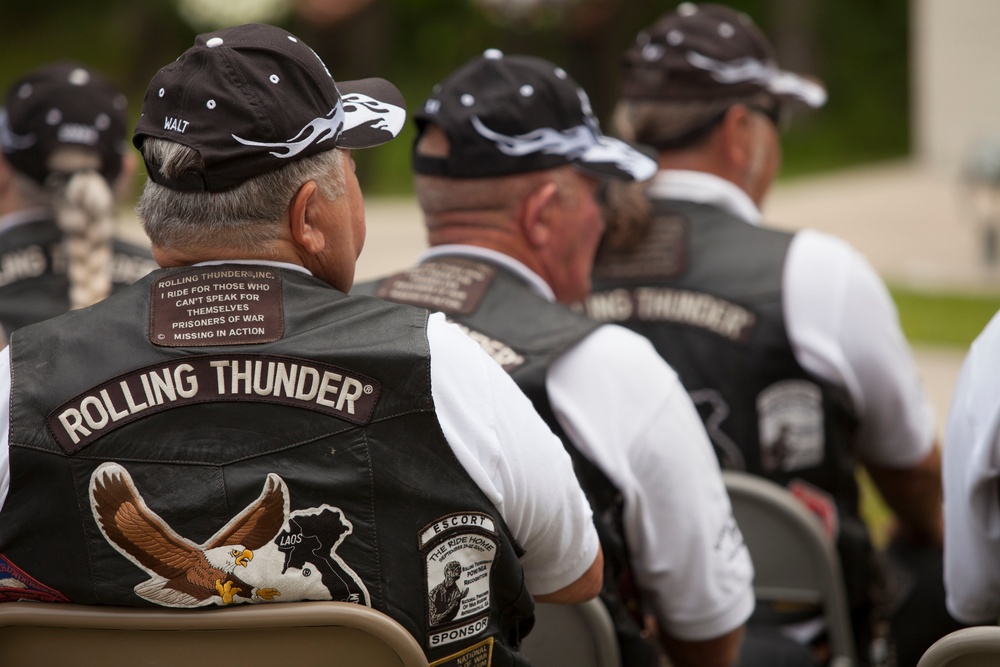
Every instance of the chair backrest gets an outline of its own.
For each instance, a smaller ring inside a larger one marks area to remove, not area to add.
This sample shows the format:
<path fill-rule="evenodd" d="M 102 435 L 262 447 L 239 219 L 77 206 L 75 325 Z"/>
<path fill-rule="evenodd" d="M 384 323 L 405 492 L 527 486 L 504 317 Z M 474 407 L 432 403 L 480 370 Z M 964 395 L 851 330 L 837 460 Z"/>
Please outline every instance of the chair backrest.
<path fill-rule="evenodd" d="M 621 667 L 620 652 L 611 616 L 603 603 L 598 598 L 588 602 L 574 605 L 568 605 L 541 603 L 536 605 L 536 622 L 533 629 L 522 643 L 521 652 L 537 667 Z"/>
<path fill-rule="evenodd" d="M 724 470 L 723 477 L 732 502 L 734 515 L 743 535 L 755 568 L 754 590 L 758 600 L 778 600 L 822 604 L 834 662 L 846 664 L 857 662 L 851 621 L 839 558 L 833 543 L 825 534 L 818 518 L 810 512 L 786 489 L 768 480 L 745 473 Z"/>
<path fill-rule="evenodd" d="M 994 667 L 1000 663 L 1000 627 L 994 626 L 963 628 L 943 637 L 930 646 L 919 661 L 917 667 Z"/>
<path fill-rule="evenodd" d="M 144 609 L 33 602 L 0 602 L 0 664 L 5 667 L 126 666 L 186 666 L 233 664 L 245 667 L 282 665 L 300 667 L 324 666 L 427 667 L 428 661 L 416 640 L 395 620 L 371 608 L 351 603 L 318 601 L 247 605 L 205 610 Z"/>

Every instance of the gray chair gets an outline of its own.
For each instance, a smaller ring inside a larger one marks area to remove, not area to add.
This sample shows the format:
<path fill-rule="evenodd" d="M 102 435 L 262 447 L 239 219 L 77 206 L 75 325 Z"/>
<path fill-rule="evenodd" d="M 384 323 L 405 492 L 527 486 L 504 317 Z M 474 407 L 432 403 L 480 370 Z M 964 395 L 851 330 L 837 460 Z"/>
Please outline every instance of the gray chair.
<path fill-rule="evenodd" d="M 574 605 L 567 605 L 540 603 L 536 605 L 536 625 L 521 646 L 521 652 L 537 667 L 621 667 L 620 653 L 611 617 L 605 605 L 598 598 L 588 602 Z"/>
<path fill-rule="evenodd" d="M 1000 664 L 1000 627 L 994 626 L 964 628 L 943 637 L 929 647 L 919 661 L 917 667 L 995 667 Z"/>
<path fill-rule="evenodd" d="M 746 543 L 755 568 L 754 588 L 757 599 L 761 601 L 778 600 L 822 605 L 831 647 L 830 667 L 849 667 L 857 662 L 851 622 L 839 559 L 835 546 L 825 535 L 818 518 L 810 512 L 783 487 L 760 477 L 733 471 L 723 471 L 723 477 L 732 502 L 733 511 Z"/>
<path fill-rule="evenodd" d="M 427 667 L 428 662 L 418 643 L 399 623 L 378 611 L 360 605 L 338 602 L 299 602 L 235 606 L 230 608 L 203 610 L 143 609 L 32 602 L 0 602 L 0 665 L 7 667 L 54 667 L 177 666 L 192 667 L 226 665 L 245 667 L 311 666 Z"/>

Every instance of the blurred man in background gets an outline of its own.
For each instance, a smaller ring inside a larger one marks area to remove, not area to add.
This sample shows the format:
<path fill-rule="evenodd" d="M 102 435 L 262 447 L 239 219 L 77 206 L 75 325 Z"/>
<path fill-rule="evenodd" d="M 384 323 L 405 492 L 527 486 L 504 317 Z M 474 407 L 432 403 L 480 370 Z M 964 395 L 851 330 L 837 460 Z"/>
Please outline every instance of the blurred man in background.
<path fill-rule="evenodd" d="M 395 137 L 405 123 L 405 105 L 397 88 L 381 78 L 335 83 L 323 62 L 297 37 L 271 25 L 245 25 L 201 35 L 191 48 L 152 77 L 133 139 L 150 175 L 137 209 L 162 269 L 97 305 L 15 332 L 0 359 L 0 562 L 7 578 L 0 600 L 41 599 L 81 603 L 190 608 L 261 602 L 332 600 L 368 605 L 396 619 L 418 640 L 430 660 L 469 661 L 485 652 L 496 666 L 522 664 L 515 649 L 532 624 L 533 600 L 573 603 L 593 598 L 600 590 L 603 562 L 590 511 L 564 449 L 507 375 L 460 331 L 424 310 L 348 295 L 365 235 L 364 206 L 350 151 L 382 144 Z M 463 597 L 457 608 L 433 617 L 437 585 L 450 578 Z"/>
<path fill-rule="evenodd" d="M 0 114 L 0 324 L 9 334 L 19 328 L 96 302 L 157 268 L 148 249 L 122 241 L 116 235 L 119 202 L 132 183 L 137 158 L 125 145 L 127 98 L 103 75 L 76 62 L 61 62 L 34 69 L 13 84 L 7 92 Z"/>
<path fill-rule="evenodd" d="M 731 665 L 738 654 L 745 620 L 753 610 L 752 569 L 704 429 L 676 376 L 646 340 L 618 326 L 601 326 L 563 306 L 584 298 L 589 289 L 593 257 L 603 226 L 595 195 L 602 181 L 644 179 L 655 173 L 655 162 L 631 147 L 602 135 L 585 92 L 560 68 L 538 57 L 506 56 L 494 48 L 464 65 L 439 84 L 416 117 L 418 133 L 413 156 L 416 189 L 432 247 L 412 270 L 357 287 L 355 291 L 442 311 L 484 347 L 512 376 L 555 432 L 560 434 L 592 505 L 606 558 L 603 598 L 614 619 L 625 665 L 655 666 L 662 647 L 677 667 Z M 647 614 L 655 619 L 652 633 L 645 629 Z"/>
<path fill-rule="evenodd" d="M 932 414 L 886 287 L 864 258 L 840 240 L 811 230 L 788 233 L 762 227 L 761 207 L 781 163 L 780 130 L 790 106 L 821 107 L 826 91 L 816 82 L 777 68 L 769 42 L 746 15 L 723 6 L 683 3 L 641 33 L 623 61 L 621 99 L 616 112 L 616 128 L 622 137 L 657 149 L 660 171 L 645 187 L 609 193 L 612 222 L 594 268 L 594 293 L 586 302 L 586 313 L 600 320 L 617 322 L 648 337 L 677 372 L 701 413 L 723 467 L 759 474 L 784 485 L 816 512 L 839 547 L 859 647 L 863 655 L 886 617 L 893 619 L 899 665 L 913 665 L 925 647 L 953 626 L 943 608 L 940 567 L 942 534 L 940 464 Z M 855 467 L 862 463 L 895 515 L 891 570 L 881 569 L 860 512 Z"/>

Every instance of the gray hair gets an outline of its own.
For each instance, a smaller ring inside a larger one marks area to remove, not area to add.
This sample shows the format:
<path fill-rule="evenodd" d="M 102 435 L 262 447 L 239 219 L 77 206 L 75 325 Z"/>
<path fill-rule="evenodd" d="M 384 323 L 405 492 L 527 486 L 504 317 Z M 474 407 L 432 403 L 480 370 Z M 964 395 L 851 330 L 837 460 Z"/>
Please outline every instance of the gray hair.
<path fill-rule="evenodd" d="M 279 169 L 252 177 L 233 189 L 221 192 L 177 191 L 147 180 L 136 209 L 145 231 L 154 246 L 166 249 L 207 248 L 213 247 L 256 253 L 266 252 L 272 242 L 279 238 L 281 231 L 280 222 L 291 200 L 302 185 L 308 181 L 315 181 L 321 195 L 331 202 L 344 194 L 346 187 L 344 168 L 346 154 L 341 149 L 333 149 L 291 163 Z M 194 149 L 166 140 L 146 138 L 142 149 L 145 159 L 158 164 L 165 175 L 175 179 L 185 172 L 203 166 L 202 158 Z"/>
<path fill-rule="evenodd" d="M 626 141 L 644 144 L 658 148 L 680 149 L 698 146 L 708 139 L 714 120 L 721 120 L 724 113 L 735 104 L 743 104 L 748 106 L 768 108 L 774 105 L 774 101 L 764 93 L 752 96 L 706 100 L 673 100 L 667 101 L 622 99 L 616 106 L 612 120 L 612 128 L 615 134 Z"/>

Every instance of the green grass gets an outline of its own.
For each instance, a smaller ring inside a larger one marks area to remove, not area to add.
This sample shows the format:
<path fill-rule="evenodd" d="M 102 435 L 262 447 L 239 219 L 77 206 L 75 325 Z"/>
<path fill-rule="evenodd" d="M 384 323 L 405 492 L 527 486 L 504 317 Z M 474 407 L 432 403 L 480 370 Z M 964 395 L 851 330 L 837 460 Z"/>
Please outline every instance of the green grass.
<path fill-rule="evenodd" d="M 919 291 L 898 286 L 890 286 L 890 292 L 897 306 L 903 331 L 911 344 L 932 344 L 967 348 L 1000 308 L 1000 293 L 964 293 Z"/>

